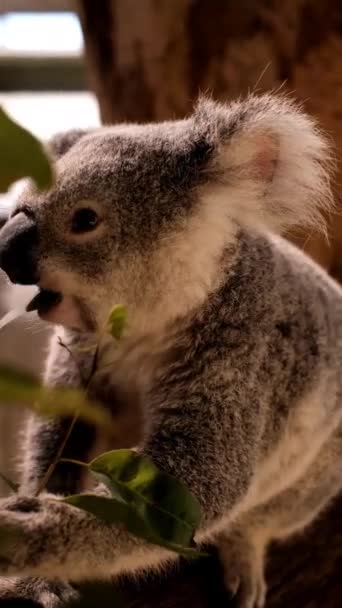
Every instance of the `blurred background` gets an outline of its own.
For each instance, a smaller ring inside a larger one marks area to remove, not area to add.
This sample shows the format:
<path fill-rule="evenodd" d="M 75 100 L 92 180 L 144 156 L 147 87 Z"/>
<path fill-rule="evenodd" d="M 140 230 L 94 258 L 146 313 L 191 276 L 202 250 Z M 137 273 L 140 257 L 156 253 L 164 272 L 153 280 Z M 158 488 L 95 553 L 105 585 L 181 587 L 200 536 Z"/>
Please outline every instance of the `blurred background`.
<path fill-rule="evenodd" d="M 334 140 L 338 159 L 335 186 L 338 212 L 328 220 L 329 241 L 315 233 L 287 235 L 338 279 L 342 279 L 342 223 L 340 194 L 342 133 L 342 0 L 194 0 L 34 0 L 0 0 L 0 103 L 11 116 L 43 140 L 59 130 L 122 121 L 147 121 L 181 117 L 188 113 L 200 92 L 208 92 L 224 102 L 249 91 L 284 90 L 303 102 L 307 111 L 316 116 Z M 18 320 L 0 332 L 0 360 L 40 373 L 48 332 L 38 321 L 31 318 Z M 22 411 L 3 407 L 0 411 L 0 470 L 11 471 L 15 461 L 16 445 L 13 432 L 23 418 Z M 13 305 L 5 280 L 1 276 L 0 313 Z M 0 213 L 10 205 L 12 200 L 11 194 L 0 197 Z"/>

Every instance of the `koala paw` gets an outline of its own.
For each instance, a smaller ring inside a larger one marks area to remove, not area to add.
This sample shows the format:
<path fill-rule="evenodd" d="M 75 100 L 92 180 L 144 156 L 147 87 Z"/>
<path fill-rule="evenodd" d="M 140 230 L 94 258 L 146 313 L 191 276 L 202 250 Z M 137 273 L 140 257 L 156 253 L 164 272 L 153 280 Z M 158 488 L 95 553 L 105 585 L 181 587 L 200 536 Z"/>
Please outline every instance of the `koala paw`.
<path fill-rule="evenodd" d="M 6 606 L 16 608 L 31 606 L 37 608 L 62 608 L 70 603 L 79 599 L 79 594 L 72 586 L 67 583 L 56 581 L 48 581 L 41 578 L 14 578 L 8 579 L 4 578 L 0 578 L 0 606 Z"/>
<path fill-rule="evenodd" d="M 37 498 L 17 496 L 0 502 L 0 575 L 7 576 L 40 576 L 48 578 L 57 576 L 63 578 L 69 571 L 66 561 L 75 542 L 73 532 L 78 523 L 82 523 L 91 516 L 51 496 L 45 495 Z"/>
<path fill-rule="evenodd" d="M 236 604 L 238 608 L 264 608 L 266 599 L 266 585 L 263 576 L 258 576 L 249 569 L 244 566 L 242 568 L 231 565 L 225 574 L 225 584 L 232 597 L 236 597 Z"/>
<path fill-rule="evenodd" d="M 264 567 L 262 554 L 245 538 L 239 534 L 233 534 L 219 540 L 218 547 L 220 556 L 224 572 L 224 579 L 226 587 L 233 598 L 234 596 L 237 608 L 264 608 L 266 599 L 267 588 L 264 576 Z"/>

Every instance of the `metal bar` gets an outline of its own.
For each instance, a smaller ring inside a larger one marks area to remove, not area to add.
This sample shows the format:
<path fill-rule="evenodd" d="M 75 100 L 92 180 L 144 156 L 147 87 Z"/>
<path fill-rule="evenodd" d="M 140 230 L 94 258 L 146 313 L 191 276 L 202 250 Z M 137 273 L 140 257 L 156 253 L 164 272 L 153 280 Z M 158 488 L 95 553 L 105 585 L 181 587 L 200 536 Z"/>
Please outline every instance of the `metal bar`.
<path fill-rule="evenodd" d="M 84 60 L 82 56 L 57 56 L 31 56 L 27 55 L 13 56 L 0 54 L 0 91 L 31 90 L 83 90 L 87 89 L 87 82 L 85 71 Z"/>

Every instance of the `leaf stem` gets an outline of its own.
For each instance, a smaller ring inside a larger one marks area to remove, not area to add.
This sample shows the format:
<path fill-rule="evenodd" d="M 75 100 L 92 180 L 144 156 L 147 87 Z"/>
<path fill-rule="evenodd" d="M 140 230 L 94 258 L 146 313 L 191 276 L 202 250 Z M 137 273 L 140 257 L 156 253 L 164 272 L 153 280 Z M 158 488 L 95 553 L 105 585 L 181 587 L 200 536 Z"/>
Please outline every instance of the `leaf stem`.
<path fill-rule="evenodd" d="M 60 462 L 71 463 L 81 467 L 85 467 L 88 468 L 88 463 L 76 459 L 70 458 L 60 458 Z"/>

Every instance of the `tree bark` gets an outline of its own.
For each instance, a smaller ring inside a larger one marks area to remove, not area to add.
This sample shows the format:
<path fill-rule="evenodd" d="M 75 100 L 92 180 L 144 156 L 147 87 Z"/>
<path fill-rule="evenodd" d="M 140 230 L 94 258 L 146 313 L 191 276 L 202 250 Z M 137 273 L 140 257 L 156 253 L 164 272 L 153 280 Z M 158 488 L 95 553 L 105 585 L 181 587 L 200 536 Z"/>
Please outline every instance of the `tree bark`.
<path fill-rule="evenodd" d="M 100 4 L 90 0 L 78 0 L 78 8 L 84 35 L 90 82 L 98 98 L 103 122 L 160 120 L 181 117 L 189 113 L 200 92 L 208 93 L 225 102 L 250 91 L 280 90 L 289 92 L 302 101 L 305 107 L 333 137 L 338 156 L 342 148 L 342 0 L 198 0 L 102 0 Z M 268 573 L 270 590 L 267 608 L 336 608 L 342 605 L 342 497 L 304 535 L 271 552 Z M 224 590 L 217 558 L 213 555 L 210 559 L 182 566 L 175 571 L 140 582 L 127 581 L 121 589 L 130 608 L 219 608 L 230 604 Z M 337 162 L 336 191 L 337 213 L 327 217 L 330 241 L 318 234 L 292 234 L 288 236 L 339 279 L 342 280 L 342 203 L 339 192 L 342 164 Z"/>

